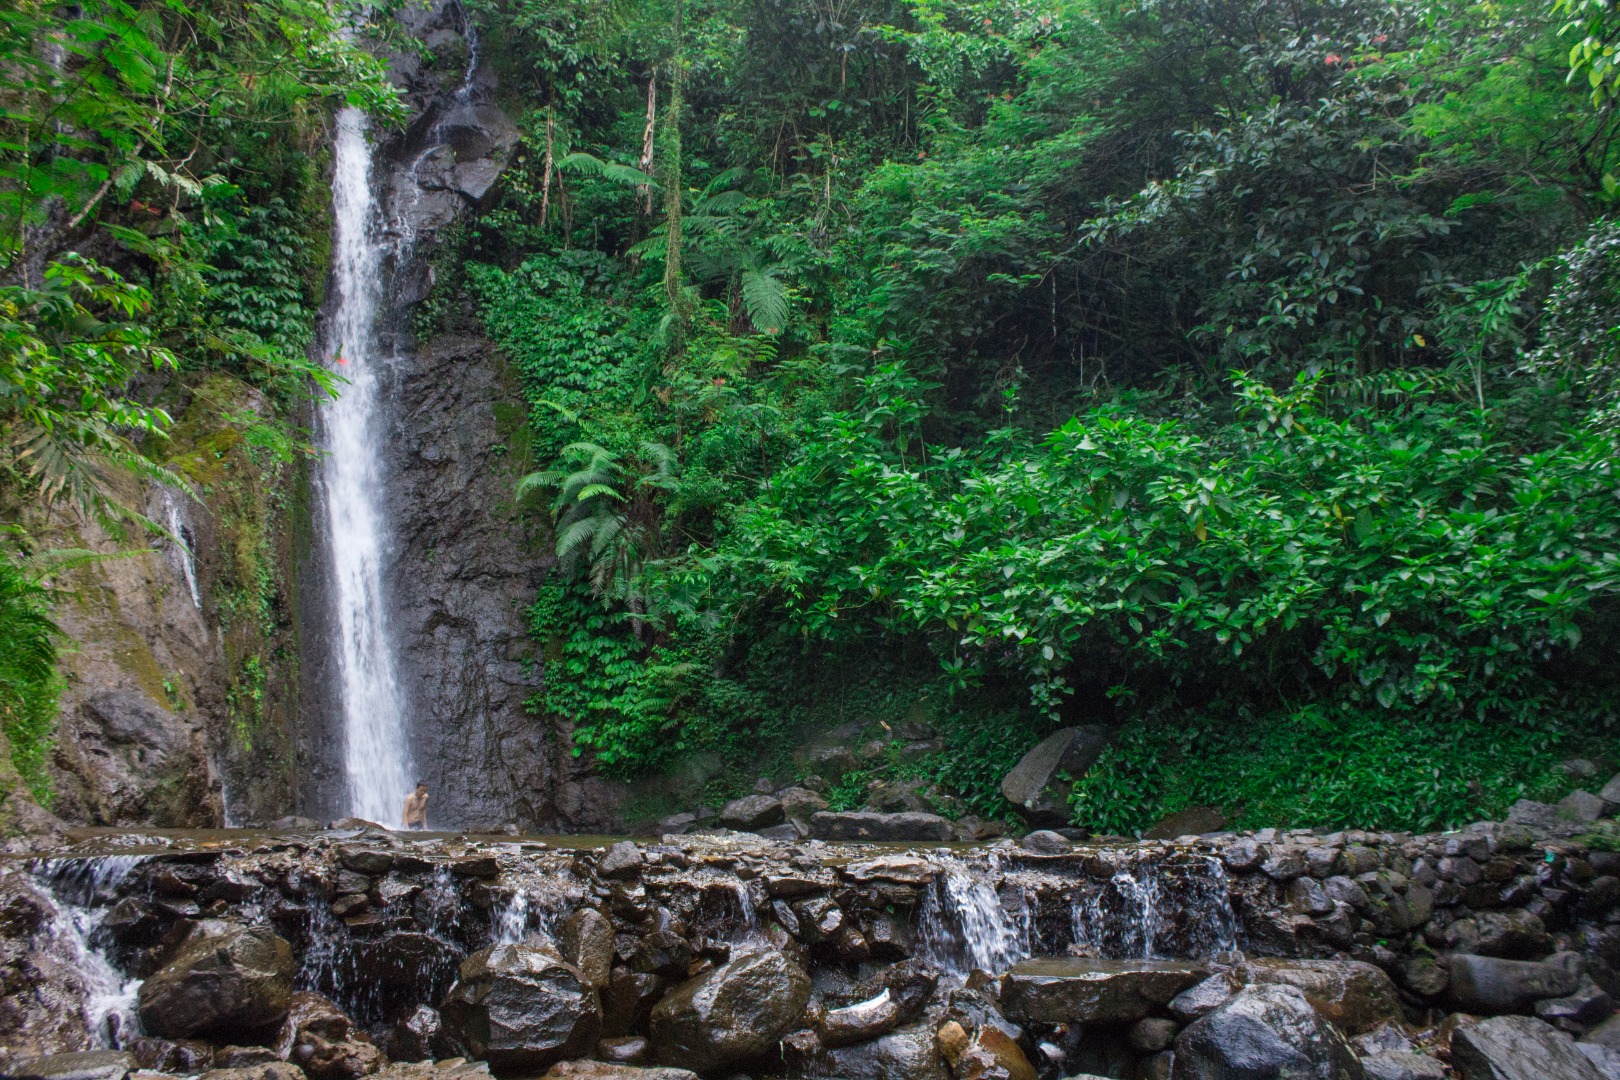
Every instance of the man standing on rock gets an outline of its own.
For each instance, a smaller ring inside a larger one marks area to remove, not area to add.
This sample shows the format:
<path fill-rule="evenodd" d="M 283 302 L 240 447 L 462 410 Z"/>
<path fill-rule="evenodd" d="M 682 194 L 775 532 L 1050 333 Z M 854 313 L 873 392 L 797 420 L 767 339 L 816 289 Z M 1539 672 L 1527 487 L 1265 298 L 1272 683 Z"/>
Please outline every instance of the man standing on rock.
<path fill-rule="evenodd" d="M 406 829 L 426 830 L 426 807 L 429 795 L 425 783 L 419 782 L 414 791 L 405 798 L 403 816 Z"/>

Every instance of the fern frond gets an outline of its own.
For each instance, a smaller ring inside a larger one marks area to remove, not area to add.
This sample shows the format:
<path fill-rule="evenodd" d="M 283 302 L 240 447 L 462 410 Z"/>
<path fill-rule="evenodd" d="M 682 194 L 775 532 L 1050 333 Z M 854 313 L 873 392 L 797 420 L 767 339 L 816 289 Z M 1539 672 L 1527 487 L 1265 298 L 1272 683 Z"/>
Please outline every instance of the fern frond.
<path fill-rule="evenodd" d="M 769 270 L 747 269 L 741 273 L 741 290 L 745 308 L 750 320 L 757 329 L 767 334 L 781 333 L 789 314 L 789 296 L 787 286 Z"/>

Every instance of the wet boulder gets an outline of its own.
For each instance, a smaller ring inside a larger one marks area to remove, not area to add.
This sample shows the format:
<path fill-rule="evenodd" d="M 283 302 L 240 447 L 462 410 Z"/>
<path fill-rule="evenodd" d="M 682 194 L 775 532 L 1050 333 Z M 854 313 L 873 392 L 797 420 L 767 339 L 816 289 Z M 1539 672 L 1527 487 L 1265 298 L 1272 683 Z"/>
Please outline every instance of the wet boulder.
<path fill-rule="evenodd" d="M 1513 960 L 1458 953 L 1448 959 L 1449 988 L 1448 995 L 1454 1007 L 1462 1012 L 1480 1014 L 1529 1013 L 1538 1000 L 1568 996 L 1579 988 L 1581 977 L 1570 969 L 1546 963 Z"/>
<path fill-rule="evenodd" d="M 123 1048 L 133 1054 L 141 1069 L 162 1072 L 195 1075 L 207 1070 L 211 1065 L 214 1055 L 213 1047 L 199 1040 L 169 1040 L 146 1036 L 135 1036 L 123 1040 Z"/>
<path fill-rule="evenodd" d="M 814 1032 L 796 1032 L 785 1041 L 784 1053 L 790 1067 L 798 1076 L 859 1077 L 865 1080 L 950 1080 L 951 1075 L 931 1027 L 924 1023 L 895 1030 L 870 1041 L 845 1047 L 831 1048 L 823 1046 Z"/>
<path fill-rule="evenodd" d="M 358 1038 L 336 1042 L 330 1041 L 312 1032 L 304 1034 L 293 1047 L 289 1060 L 296 1064 L 312 1080 L 356 1080 L 377 1072 L 387 1063 L 382 1051 L 361 1032 Z"/>
<path fill-rule="evenodd" d="M 1387 974 L 1371 964 L 1357 961 L 1261 959 L 1250 962 L 1245 968 L 1248 982 L 1261 985 L 1288 985 L 1300 990 L 1323 1018 L 1350 1035 L 1369 1031 L 1400 1015 L 1400 1005 L 1396 988 Z"/>
<path fill-rule="evenodd" d="M 996 1026 L 987 1024 L 979 1026 L 953 1068 L 958 1080 L 1037 1080 L 1037 1072 L 1017 1041 Z"/>
<path fill-rule="evenodd" d="M 801 1021 L 812 989 L 807 974 L 778 951 L 747 951 L 675 988 L 651 1010 L 651 1035 L 658 1060 L 707 1072 L 759 1057 L 773 1050 L 781 1036 Z"/>
<path fill-rule="evenodd" d="M 696 1074 L 688 1070 L 674 1067 L 641 1067 L 618 1063 L 593 1060 L 581 1060 L 557 1063 L 545 1075 L 544 1080 L 697 1080 Z"/>
<path fill-rule="evenodd" d="M 599 992 L 608 987 L 614 955 L 615 936 L 612 921 L 595 908 L 583 907 L 573 912 L 564 923 L 562 934 L 562 950 L 564 957 L 584 974 L 587 982 Z"/>
<path fill-rule="evenodd" d="M 1111 960 L 1077 957 L 1031 959 L 1014 965 L 1002 979 L 1001 1008 L 1008 1018 L 1020 1023 L 1131 1023 L 1161 1009 L 1180 993 L 1203 980 L 1208 971 L 1196 962 L 1149 960 Z"/>
<path fill-rule="evenodd" d="M 1537 1018 L 1501 1016 L 1457 1029 L 1451 1040 L 1451 1062 L 1465 1080 L 1603 1080 L 1603 1073 L 1577 1048 L 1573 1038 Z"/>
<path fill-rule="evenodd" d="M 1361 1064 L 1368 1080 L 1444 1080 L 1447 1074 L 1444 1064 L 1436 1058 L 1410 1051 L 1388 1051 L 1361 1057 Z"/>
<path fill-rule="evenodd" d="M 952 834 L 951 822 L 936 814 L 910 812 L 894 813 L 821 811 L 812 815 L 810 822 L 811 836 L 816 839 L 842 841 L 950 841 Z"/>
<path fill-rule="evenodd" d="M 394 1061 L 415 1062 L 443 1056 L 450 1056 L 442 1028 L 442 1019 L 437 1009 L 426 1005 L 419 1005 L 412 1012 L 395 1023 L 386 1040 L 387 1055 Z"/>
<path fill-rule="evenodd" d="M 1171 1080 L 1228 1080 L 1235 1077 L 1286 1077 L 1305 1080 L 1364 1080 L 1364 1070 L 1342 1034 L 1319 1015 L 1302 993 L 1292 986 L 1275 985 L 1246 988 L 1218 1009 L 1185 1028 L 1176 1039 Z"/>
<path fill-rule="evenodd" d="M 916 1019 L 927 1005 L 938 982 L 937 974 L 918 961 L 906 961 L 888 967 L 862 985 L 857 995 L 860 1000 L 844 1007 L 827 1011 L 819 1017 L 816 1026 L 822 1045 L 831 1049 L 868 1041 Z"/>
<path fill-rule="evenodd" d="M 203 1080 L 307 1080 L 299 1068 L 287 1062 L 277 1060 L 267 1063 L 231 1068 L 217 1068 L 202 1074 Z"/>
<path fill-rule="evenodd" d="M 1111 740 L 1112 732 L 1099 724 L 1075 728 L 1066 728 L 1054 733 L 1028 752 L 1003 779 L 1000 786 L 1003 795 L 1019 814 L 1033 826 L 1054 828 L 1068 825 L 1068 795 L 1074 779 L 1084 775 Z M 1060 774 L 1070 777 L 1068 781 L 1059 780 Z"/>
<path fill-rule="evenodd" d="M 786 818 L 782 803 L 772 796 L 755 794 L 734 800 L 725 805 L 720 812 L 719 822 L 726 827 L 742 831 L 750 831 L 782 824 Z"/>
<path fill-rule="evenodd" d="M 600 1001 L 582 972 L 549 948 L 528 944 L 501 944 L 481 950 L 466 959 L 440 1010 L 447 1036 L 468 1051 L 469 1056 L 488 1062 L 497 1073 L 539 1072 L 561 1060 L 579 1057 L 593 1049 L 601 1029 Z"/>
<path fill-rule="evenodd" d="M 217 1041 L 237 1037 L 253 1040 L 286 1017 L 291 999 L 294 964 L 290 943 L 264 927 L 243 927 L 215 922 L 198 924 L 170 961 L 143 982 L 139 991 L 139 1015 L 146 1033 L 167 1038 L 211 1037 Z"/>
<path fill-rule="evenodd" d="M 598 865 L 598 871 L 602 876 L 612 879 L 628 880 L 639 876 L 644 861 L 641 851 L 634 842 L 626 840 L 614 844 L 603 856 Z"/>

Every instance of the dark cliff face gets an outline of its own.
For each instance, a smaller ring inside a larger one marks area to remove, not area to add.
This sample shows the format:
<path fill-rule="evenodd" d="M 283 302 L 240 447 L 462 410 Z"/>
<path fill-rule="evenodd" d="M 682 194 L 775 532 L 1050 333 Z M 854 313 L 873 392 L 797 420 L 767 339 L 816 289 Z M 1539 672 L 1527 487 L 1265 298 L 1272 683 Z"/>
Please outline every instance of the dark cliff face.
<path fill-rule="evenodd" d="M 619 789 L 593 777 L 587 765 L 573 758 L 552 725 L 525 712 L 524 703 L 540 682 L 539 660 L 526 633 L 526 609 L 551 559 L 525 536 L 511 497 L 516 476 L 505 457 L 499 416 L 505 403 L 522 423 L 520 399 L 492 345 L 473 335 L 417 342 L 408 333 L 410 307 L 427 296 L 439 232 L 487 201 L 519 136 L 515 126 L 494 101 L 494 76 L 477 61 L 476 40 L 458 4 L 441 2 L 401 13 L 406 30 L 433 50 L 433 61 L 402 53 L 389 59 L 414 119 L 401 131 L 379 134 L 373 177 L 395 244 L 380 332 L 382 352 L 391 356 L 381 389 L 382 471 L 390 540 L 387 594 L 416 770 L 431 791 L 430 822 L 437 827 L 601 828 L 614 824 Z M 328 556 L 317 524 L 315 545 L 302 571 L 304 642 L 299 812 L 316 817 L 338 817 L 345 807 L 341 707 L 330 639 L 331 601 L 326 584 Z"/>

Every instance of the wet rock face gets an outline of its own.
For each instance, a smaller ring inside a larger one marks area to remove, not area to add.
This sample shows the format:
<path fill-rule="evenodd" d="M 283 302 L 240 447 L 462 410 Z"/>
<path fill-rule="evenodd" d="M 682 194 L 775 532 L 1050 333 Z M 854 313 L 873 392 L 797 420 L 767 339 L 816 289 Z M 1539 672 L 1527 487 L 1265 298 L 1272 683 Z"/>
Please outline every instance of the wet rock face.
<path fill-rule="evenodd" d="M 1030 750 L 1002 780 L 1001 788 L 1003 795 L 1017 812 L 1036 828 L 1061 827 L 1069 824 L 1068 797 L 1073 778 L 1083 776 L 1112 739 L 1112 732 L 1104 726 L 1089 725 L 1058 731 Z M 1059 774 L 1067 775 L 1072 780 L 1068 783 L 1058 780 Z"/>
<path fill-rule="evenodd" d="M 1031 960 L 1015 965 L 1004 978 L 1001 995 L 1002 1006 L 1009 1018 L 1019 1022 L 1068 1023 L 1127 1023 L 1137 1021 L 1168 1004 L 1176 995 L 1204 979 L 1208 968 L 1196 963 L 1170 961 L 1055 958 Z"/>
<path fill-rule="evenodd" d="M 600 1003 L 582 973 L 549 949 L 527 944 L 496 945 L 473 954 L 462 964 L 459 977 L 440 1009 L 450 1041 L 465 1047 L 471 1057 L 487 1061 L 496 1073 L 537 1073 L 564 1059 L 582 1056 L 594 1047 L 601 1028 Z"/>
<path fill-rule="evenodd" d="M 1342 1034 L 1322 1019 L 1300 991 L 1288 986 L 1263 986 L 1244 990 L 1223 1006 L 1186 1028 L 1176 1040 L 1171 1080 L 1229 1080 L 1234 1077 L 1291 1077 L 1315 1080 L 1363 1080 L 1364 1070 Z"/>
<path fill-rule="evenodd" d="M 266 1030 L 286 1018 L 291 1000 L 294 966 L 291 944 L 265 927 L 242 927 L 224 923 L 198 923 L 173 959 L 142 983 L 139 994 L 140 1021 L 147 1032 L 166 1038 L 212 1037 L 217 1039 L 235 1037 L 247 1042 L 264 1037 Z"/>
<path fill-rule="evenodd" d="M 810 996 L 811 982 L 802 969 L 778 952 L 757 951 L 745 953 L 677 987 L 655 1006 L 651 1015 L 651 1036 L 658 1060 L 706 1072 L 756 1059 L 771 1051 L 779 1038 L 801 1020 Z"/>
<path fill-rule="evenodd" d="M 1288 985 L 1300 990 L 1319 1014 L 1349 1035 L 1362 1034 L 1402 1015 L 1396 986 L 1386 973 L 1370 963 L 1354 961 L 1261 959 L 1246 964 L 1245 974 L 1251 983 L 1263 985 Z"/>
<path fill-rule="evenodd" d="M 1452 1060 L 1464 1080 L 1547 1080 L 1553 1076 L 1563 1080 L 1601 1080 L 1604 1074 L 1579 1050 L 1571 1037 L 1539 1019 L 1503 1016 L 1490 1019 L 1475 1025 L 1460 1027 L 1451 1039 Z"/>

